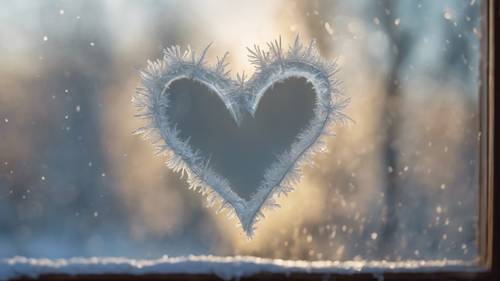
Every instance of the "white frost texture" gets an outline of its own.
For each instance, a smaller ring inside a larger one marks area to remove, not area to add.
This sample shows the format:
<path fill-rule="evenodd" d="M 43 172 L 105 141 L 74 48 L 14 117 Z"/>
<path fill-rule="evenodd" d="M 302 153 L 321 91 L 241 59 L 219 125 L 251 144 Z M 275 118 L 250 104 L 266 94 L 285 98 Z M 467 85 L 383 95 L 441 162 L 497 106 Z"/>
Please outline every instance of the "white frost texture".
<path fill-rule="evenodd" d="M 268 259 L 244 256 L 228 257 L 207 256 L 165 257 L 154 260 L 141 260 L 122 258 L 97 258 L 45 259 L 18 257 L 0 260 L 0 280 L 6 280 L 26 276 L 34 278 L 44 274 L 63 274 L 76 275 L 81 274 L 85 275 L 92 274 L 130 274 L 134 275 L 145 274 L 214 274 L 225 280 L 237 279 L 259 273 L 280 273 L 284 274 L 299 273 L 310 273 L 325 274 L 325 278 L 330 274 L 342 274 L 369 273 L 382 278 L 384 272 L 474 272 L 481 271 L 477 261 L 449 260 L 409 260 L 397 262 L 383 261 L 316 261 L 312 262 L 304 261 L 291 261 L 276 259 Z"/>
<path fill-rule="evenodd" d="M 301 167 L 305 164 L 311 164 L 315 153 L 327 151 L 324 138 L 332 134 L 331 130 L 332 124 L 349 120 L 342 111 L 350 101 L 340 92 L 339 81 L 335 78 L 339 67 L 333 62 L 326 62 L 319 54 L 314 41 L 304 46 L 297 37 L 288 50 L 283 50 L 280 39 L 270 43 L 263 49 L 257 46 L 248 50 L 251 63 L 255 66 L 255 74 L 247 81 L 244 74 L 238 75 L 236 80 L 232 80 L 226 67 L 227 53 L 212 66 L 207 65 L 205 58 L 208 47 L 198 57 L 190 48 L 183 52 L 178 45 L 165 49 L 163 58 L 155 61 L 148 61 L 148 65 L 141 73 L 141 84 L 137 89 L 133 99 L 138 111 L 138 117 L 146 119 L 146 125 L 135 132 L 153 141 L 159 154 L 165 154 L 169 157 L 166 163 L 171 170 L 187 174 L 189 187 L 199 191 L 206 196 L 210 206 L 219 203 L 222 209 L 228 209 L 230 218 L 235 214 L 249 238 L 253 234 L 256 222 L 263 217 L 263 210 L 277 207 L 276 198 L 291 192 L 301 179 Z M 305 78 L 313 87 L 316 96 L 312 119 L 306 127 L 302 129 L 289 148 L 277 157 L 263 175 L 263 180 L 249 200 L 244 199 L 234 192 L 229 181 L 212 169 L 208 160 L 200 156 L 200 152 L 192 148 L 188 140 L 182 140 L 179 136 L 179 128 L 168 119 L 169 101 L 167 90 L 172 83 L 180 79 L 189 79 L 203 84 L 217 94 L 238 125 L 244 111 L 254 114 L 260 99 L 269 88 L 274 84 L 289 78 Z"/>

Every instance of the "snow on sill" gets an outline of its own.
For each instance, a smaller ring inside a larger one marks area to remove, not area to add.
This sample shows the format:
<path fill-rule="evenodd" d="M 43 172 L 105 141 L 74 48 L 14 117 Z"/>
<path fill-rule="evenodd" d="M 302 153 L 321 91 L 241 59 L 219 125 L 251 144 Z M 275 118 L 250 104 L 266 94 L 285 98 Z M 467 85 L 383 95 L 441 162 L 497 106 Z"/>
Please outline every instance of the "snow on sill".
<path fill-rule="evenodd" d="M 40 259 L 21 257 L 16 257 L 0 260 L 0 280 L 6 280 L 11 278 L 23 276 L 36 277 L 43 274 L 132 274 L 136 275 L 143 274 L 214 274 L 226 280 L 264 272 L 289 274 L 294 273 L 333 273 L 340 274 L 367 273 L 380 274 L 384 272 L 450 272 L 465 271 L 472 272 L 481 270 L 478 261 L 448 260 L 409 260 L 396 262 L 384 261 L 315 261 L 311 262 L 305 261 L 272 259 L 243 256 L 229 257 L 205 256 L 169 257 L 165 256 L 159 259 L 151 260 L 143 260 L 111 257 L 78 258 L 64 259 Z"/>

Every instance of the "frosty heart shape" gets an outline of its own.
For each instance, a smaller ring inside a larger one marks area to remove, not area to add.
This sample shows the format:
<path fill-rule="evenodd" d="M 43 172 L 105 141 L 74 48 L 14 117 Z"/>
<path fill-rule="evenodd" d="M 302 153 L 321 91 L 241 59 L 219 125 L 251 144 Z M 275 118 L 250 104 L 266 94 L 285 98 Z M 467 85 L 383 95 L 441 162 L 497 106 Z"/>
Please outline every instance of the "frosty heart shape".
<path fill-rule="evenodd" d="M 187 172 L 189 188 L 199 188 L 201 192 L 207 195 L 210 202 L 221 201 L 221 207 L 234 211 L 247 235 L 251 236 L 256 222 L 262 217 L 262 209 L 276 207 L 275 198 L 291 191 L 300 180 L 302 163 L 313 163 L 310 159 L 315 152 L 324 151 L 325 147 L 322 137 L 327 136 L 332 122 L 346 120 L 342 111 L 349 101 L 340 94 L 335 76 L 337 69 L 335 64 L 325 62 L 321 59 L 313 42 L 304 48 L 297 38 L 286 54 L 281 47 L 281 40 L 268 44 L 268 50 L 264 51 L 257 47 L 250 51 L 251 62 L 256 65 L 256 73 L 246 82 L 244 75 L 237 75 L 237 80 L 232 80 L 225 69 L 227 53 L 212 67 L 207 67 L 204 59 L 207 49 L 198 57 L 190 50 L 183 52 L 176 46 L 166 49 L 163 59 L 148 63 L 147 68 L 141 72 L 142 82 L 133 99 L 139 110 L 139 116 L 147 119 L 147 125 L 137 131 L 154 140 L 160 153 L 166 152 L 170 155 L 166 165 L 175 171 Z"/>

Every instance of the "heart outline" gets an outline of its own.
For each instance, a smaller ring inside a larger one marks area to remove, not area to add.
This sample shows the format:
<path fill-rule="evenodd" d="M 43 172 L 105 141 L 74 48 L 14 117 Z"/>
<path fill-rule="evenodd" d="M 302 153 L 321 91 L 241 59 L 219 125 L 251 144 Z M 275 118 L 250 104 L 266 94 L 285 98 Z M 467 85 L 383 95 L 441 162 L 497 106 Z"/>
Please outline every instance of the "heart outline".
<path fill-rule="evenodd" d="M 226 68 L 227 51 L 214 66 L 207 66 L 205 60 L 206 53 L 211 44 L 206 47 L 199 57 L 189 48 L 183 52 L 179 46 L 173 46 L 164 50 L 164 57 L 155 61 L 148 61 L 147 67 L 140 72 L 141 82 L 133 97 L 133 101 L 139 112 L 136 116 L 146 119 L 146 125 L 134 132 L 150 139 L 156 146 L 158 154 L 168 154 L 167 166 L 175 172 L 186 173 L 189 189 L 197 189 L 206 196 L 210 206 L 218 201 L 221 205 L 220 211 L 224 209 L 237 216 L 242 227 L 249 238 L 253 235 L 256 223 L 263 217 L 263 210 L 279 207 L 275 200 L 279 196 L 289 194 L 300 181 L 304 164 L 312 164 L 312 156 L 318 152 L 326 151 L 324 138 L 331 134 L 330 128 L 333 123 L 344 122 L 349 119 L 342 111 L 350 101 L 341 92 L 339 82 L 336 78 L 338 68 L 335 62 L 324 61 L 320 56 L 314 40 L 306 47 L 301 44 L 298 35 L 286 53 L 282 50 L 281 39 L 268 43 L 268 50 L 263 50 L 255 45 L 253 50 L 248 48 L 250 61 L 256 67 L 256 71 L 249 80 L 245 80 L 245 75 L 236 74 L 237 80 L 231 79 Z M 217 94 L 238 125 L 242 122 L 242 112 L 246 111 L 254 115 L 262 97 L 271 86 L 289 78 L 304 78 L 312 85 L 317 98 L 314 108 L 314 116 L 309 125 L 300 132 L 288 149 L 281 154 L 264 173 L 263 180 L 249 200 L 243 199 L 232 190 L 228 181 L 211 169 L 208 161 L 204 161 L 190 146 L 188 141 L 181 140 L 176 125 L 169 122 L 166 112 L 168 108 L 168 88 L 174 82 L 181 79 L 190 79 L 203 84 Z"/>

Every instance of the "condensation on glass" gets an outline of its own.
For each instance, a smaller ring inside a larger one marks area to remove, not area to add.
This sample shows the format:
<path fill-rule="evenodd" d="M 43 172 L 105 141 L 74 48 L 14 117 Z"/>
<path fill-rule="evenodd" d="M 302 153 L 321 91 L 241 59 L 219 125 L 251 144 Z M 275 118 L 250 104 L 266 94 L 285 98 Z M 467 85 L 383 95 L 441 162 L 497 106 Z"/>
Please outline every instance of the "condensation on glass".
<path fill-rule="evenodd" d="M 487 164 L 488 114 L 486 1 L 367 1 L 232 1 L 219 5 L 203 1 L 126 2 L 6 2 L 0 10 L 0 259 L 16 256 L 55 258 L 109 256 L 144 258 L 209 254 L 220 256 L 244 255 L 295 260 L 365 261 L 446 260 L 473 262 L 480 260 L 484 247 Z M 346 112 L 355 122 L 335 128 L 336 136 L 328 139 L 329 152 L 316 157 L 316 168 L 307 168 L 295 191 L 279 201 L 282 208 L 265 213 L 252 240 L 248 240 L 234 220 L 228 220 L 214 208 L 206 208 L 202 197 L 187 189 L 185 180 L 165 167 L 163 157 L 155 157 L 150 145 L 131 133 L 140 125 L 130 99 L 139 81 L 138 72 L 149 58 L 161 57 L 161 48 L 175 44 L 200 50 L 213 41 L 207 60 L 213 62 L 228 49 L 232 75 L 242 71 L 253 73 L 245 46 L 261 45 L 280 36 L 285 43 L 291 43 L 298 33 L 305 40 L 316 39 L 323 57 L 338 61 L 344 94 L 352 98 Z"/>

